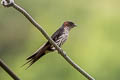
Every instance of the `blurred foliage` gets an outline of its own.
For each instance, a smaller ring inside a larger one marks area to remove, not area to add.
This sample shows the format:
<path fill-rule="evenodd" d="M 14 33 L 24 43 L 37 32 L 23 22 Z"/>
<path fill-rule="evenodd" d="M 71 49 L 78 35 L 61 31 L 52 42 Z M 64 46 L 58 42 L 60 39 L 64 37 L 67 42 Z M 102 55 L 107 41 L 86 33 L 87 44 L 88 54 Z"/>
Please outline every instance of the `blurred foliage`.
<path fill-rule="evenodd" d="M 50 35 L 55 32 L 56 29 L 60 27 L 63 22 L 67 20 L 71 20 L 76 23 L 78 27 L 73 29 L 70 34 L 68 41 L 65 43 L 63 47 L 62 47 L 73 60 L 90 74 L 98 80 L 119 80 L 120 78 L 119 74 L 120 74 L 120 35 L 120 0 L 30 0 L 15 0 L 18 4 L 25 8 L 32 16 L 49 34 Z M 23 80 L 75 80 L 86 80 L 81 74 L 74 69 L 56 52 L 51 53 L 47 55 L 40 59 L 40 60 L 27 70 L 24 69 L 19 67 L 25 62 L 25 59 L 38 49 L 43 43 L 47 41 L 41 33 L 22 15 L 18 12 L 12 8 L 4 8 L 1 4 L 0 7 L 0 59 L 1 57 L 15 73 Z M 0 68 L 0 80 L 12 80 L 9 76 L 4 70 Z"/>

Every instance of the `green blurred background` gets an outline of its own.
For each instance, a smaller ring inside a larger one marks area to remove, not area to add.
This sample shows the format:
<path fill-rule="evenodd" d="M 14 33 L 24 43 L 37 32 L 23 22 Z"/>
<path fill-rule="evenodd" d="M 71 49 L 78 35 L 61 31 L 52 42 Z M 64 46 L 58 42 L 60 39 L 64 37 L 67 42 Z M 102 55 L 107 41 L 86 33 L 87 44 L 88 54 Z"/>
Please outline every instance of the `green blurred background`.
<path fill-rule="evenodd" d="M 97 80 L 120 80 L 120 24 L 120 0 L 30 0 L 15 0 L 18 4 L 25 8 L 32 16 L 48 33 L 50 35 L 55 32 L 57 28 L 62 25 L 63 21 L 70 20 L 74 22 L 78 25 L 78 27 L 71 30 L 70 35 L 68 41 L 64 44 L 62 48 L 66 51 L 68 56 L 69 56 L 79 65 L 86 71 L 90 74 Z M 78 72 L 74 69 L 56 52 L 47 55 L 42 58 L 27 70 L 26 71 L 24 66 L 24 68 L 20 68 L 21 65 L 25 63 L 25 59 L 37 50 L 41 45 L 47 41 L 41 33 L 22 15 L 18 12 L 12 8 L 4 8 L 1 4 L 0 7 L 0 58 L 2 58 L 5 62 L 21 79 L 22 80 L 88 80 L 85 78 Z M 13 80 L 9 76 L 4 70 L 0 68 L 0 80 Z"/>

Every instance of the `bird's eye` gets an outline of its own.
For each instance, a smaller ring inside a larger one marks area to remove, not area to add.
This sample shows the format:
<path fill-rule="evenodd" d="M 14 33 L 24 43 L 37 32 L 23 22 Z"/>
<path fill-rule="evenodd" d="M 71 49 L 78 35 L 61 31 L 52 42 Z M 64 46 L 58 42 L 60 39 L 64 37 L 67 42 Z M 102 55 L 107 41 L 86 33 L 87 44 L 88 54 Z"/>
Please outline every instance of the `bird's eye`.
<path fill-rule="evenodd" d="M 71 25 L 74 25 L 74 23 L 72 22 L 68 23 Z"/>

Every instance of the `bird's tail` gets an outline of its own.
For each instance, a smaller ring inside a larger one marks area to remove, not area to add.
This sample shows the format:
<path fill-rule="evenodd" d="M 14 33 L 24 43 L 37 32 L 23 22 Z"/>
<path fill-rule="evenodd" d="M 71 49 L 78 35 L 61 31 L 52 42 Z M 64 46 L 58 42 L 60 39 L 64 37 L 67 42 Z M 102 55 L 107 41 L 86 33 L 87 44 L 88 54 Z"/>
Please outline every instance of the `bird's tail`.
<path fill-rule="evenodd" d="M 40 50 L 36 52 L 32 55 L 30 56 L 25 60 L 29 60 L 24 64 L 23 65 L 23 66 L 29 63 L 29 66 L 25 69 L 27 69 L 34 63 L 38 60 L 43 56 L 46 54 L 44 52 L 40 52 L 42 51 Z"/>

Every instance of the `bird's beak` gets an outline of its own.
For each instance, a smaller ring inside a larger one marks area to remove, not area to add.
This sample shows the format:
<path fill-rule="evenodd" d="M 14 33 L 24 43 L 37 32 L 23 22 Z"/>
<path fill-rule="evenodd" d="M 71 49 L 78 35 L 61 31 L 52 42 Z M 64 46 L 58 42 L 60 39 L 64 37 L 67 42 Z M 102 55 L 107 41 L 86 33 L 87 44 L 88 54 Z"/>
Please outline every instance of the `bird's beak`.
<path fill-rule="evenodd" d="M 77 27 L 77 24 L 74 24 L 74 27 Z"/>

